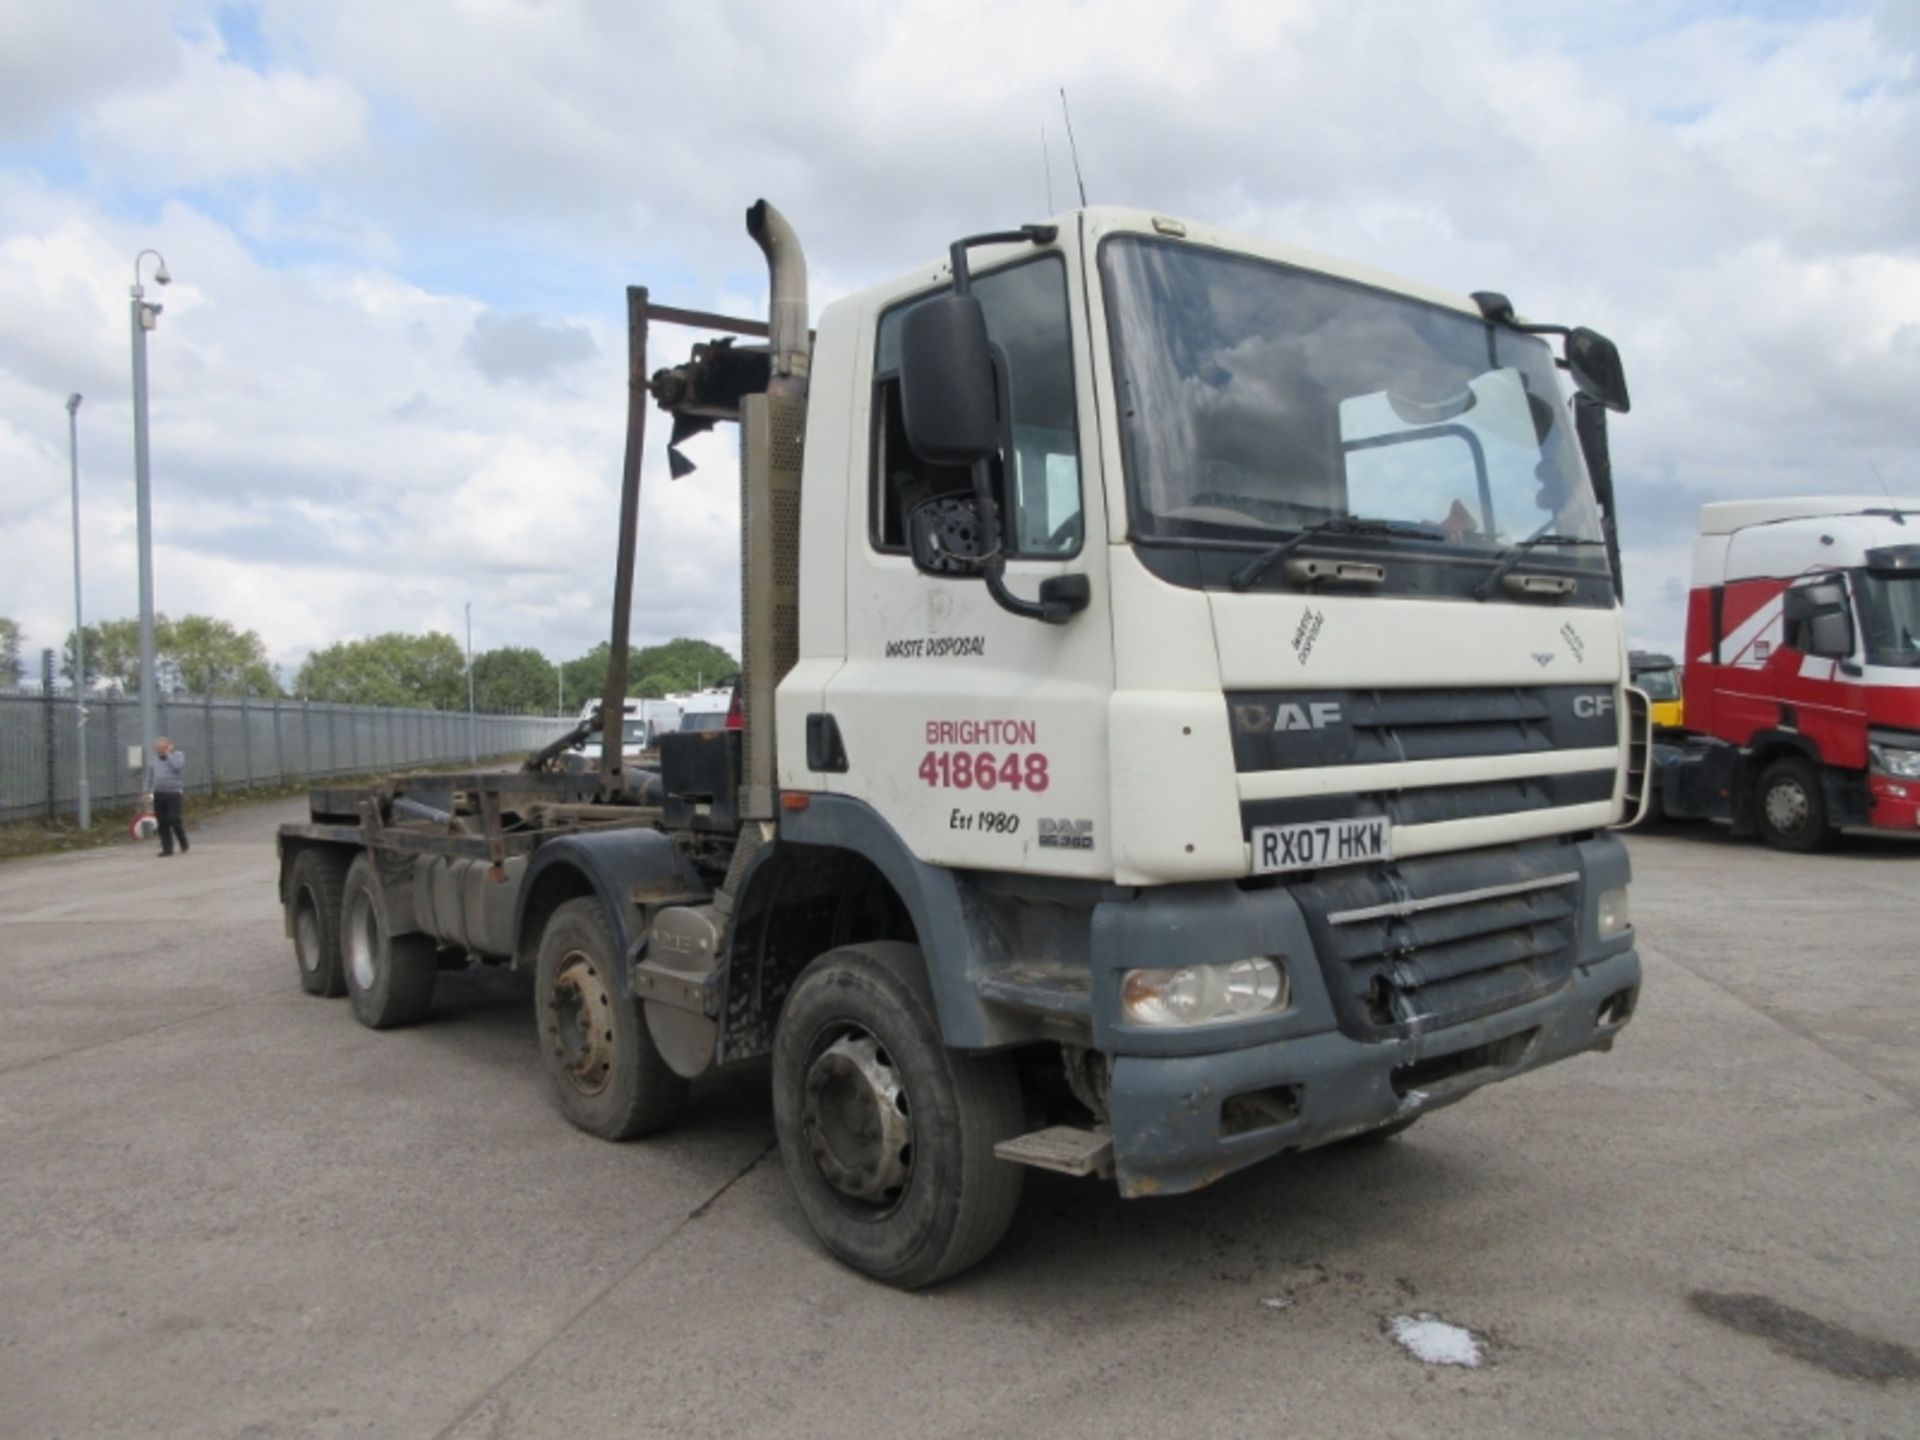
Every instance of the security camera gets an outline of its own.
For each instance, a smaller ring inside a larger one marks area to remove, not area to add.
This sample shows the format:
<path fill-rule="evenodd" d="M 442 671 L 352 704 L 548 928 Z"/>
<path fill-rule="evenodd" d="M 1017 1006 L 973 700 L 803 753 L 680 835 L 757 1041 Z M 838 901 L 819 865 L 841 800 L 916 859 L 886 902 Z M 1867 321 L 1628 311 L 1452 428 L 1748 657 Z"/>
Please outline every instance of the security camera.
<path fill-rule="evenodd" d="M 159 285 L 165 286 L 170 284 L 171 277 L 163 259 L 157 268 L 154 278 Z"/>

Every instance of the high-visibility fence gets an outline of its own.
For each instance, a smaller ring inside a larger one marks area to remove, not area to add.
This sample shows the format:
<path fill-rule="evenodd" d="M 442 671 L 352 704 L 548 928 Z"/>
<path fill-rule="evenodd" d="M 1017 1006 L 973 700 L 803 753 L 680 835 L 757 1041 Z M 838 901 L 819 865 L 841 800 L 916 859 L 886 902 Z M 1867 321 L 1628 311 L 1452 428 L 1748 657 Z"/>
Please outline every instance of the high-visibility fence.
<path fill-rule="evenodd" d="M 574 723 L 572 719 L 376 707 L 284 700 L 205 699 L 173 696 L 159 700 L 159 730 L 186 756 L 185 783 L 191 793 L 221 792 L 309 779 L 466 762 L 472 753 L 483 760 L 525 754 L 556 738 Z M 78 701 L 72 696 L 0 691 L 0 821 L 76 815 L 79 744 L 76 727 Z M 86 697 L 85 750 L 91 803 L 97 810 L 126 806 L 143 794 L 138 697 Z"/>

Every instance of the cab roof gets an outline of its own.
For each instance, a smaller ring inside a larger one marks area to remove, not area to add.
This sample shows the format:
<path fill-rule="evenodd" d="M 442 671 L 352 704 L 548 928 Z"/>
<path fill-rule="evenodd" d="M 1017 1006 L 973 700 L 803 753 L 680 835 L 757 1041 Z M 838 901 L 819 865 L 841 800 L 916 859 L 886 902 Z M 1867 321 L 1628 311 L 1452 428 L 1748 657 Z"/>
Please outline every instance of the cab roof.
<path fill-rule="evenodd" d="M 1728 535 L 1749 527 L 1795 521 L 1855 516 L 1890 518 L 1908 513 L 1920 521 L 1920 500 L 1899 498 L 1826 496 L 1716 502 L 1702 506 L 1698 527 L 1700 535 Z"/>
<path fill-rule="evenodd" d="M 1276 243 L 1272 240 L 1138 208 L 1110 205 L 1098 205 L 1064 212 L 1044 221 L 1060 231 L 1056 245 L 1068 245 L 1082 228 L 1090 251 L 1111 234 L 1136 234 L 1264 259 L 1343 279 L 1481 318 L 1481 311 L 1470 297 L 1309 249 Z M 944 257 L 849 295 L 835 305 L 852 303 L 864 309 L 880 309 L 907 295 L 951 281 L 951 267 Z M 979 272 L 1052 247 L 1024 243 L 983 247 L 973 252 L 971 264 Z"/>

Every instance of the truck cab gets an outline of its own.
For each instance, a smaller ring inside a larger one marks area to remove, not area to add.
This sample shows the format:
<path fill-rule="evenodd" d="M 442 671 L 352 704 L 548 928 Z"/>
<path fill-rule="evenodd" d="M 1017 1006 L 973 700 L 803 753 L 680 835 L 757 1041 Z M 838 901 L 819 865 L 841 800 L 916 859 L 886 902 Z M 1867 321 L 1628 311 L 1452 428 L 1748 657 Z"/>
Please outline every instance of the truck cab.
<path fill-rule="evenodd" d="M 1920 593 L 1920 501 L 1877 498 L 1816 497 L 1716 503 L 1702 507 L 1688 605 L 1684 737 L 1657 757 L 1661 798 L 1667 813 L 1729 820 L 1781 849 L 1810 850 L 1827 846 L 1841 827 L 1856 826 L 1911 833 L 1920 822 Z"/>
<path fill-rule="evenodd" d="M 1631 1010 L 1640 974 L 1626 917 L 1627 854 L 1608 828 L 1634 804 L 1625 646 L 1601 510 L 1545 338 L 1488 320 L 1486 305 L 1311 254 L 1135 211 L 1097 207 L 966 255 L 997 394 L 984 495 L 958 458 L 917 440 L 914 315 L 954 293 L 955 265 L 930 266 L 828 306 L 817 322 L 800 486 L 798 652 L 777 696 L 781 844 L 855 850 L 876 860 L 912 914 L 949 1044 L 983 1050 L 1062 1038 L 1098 1072 L 1095 1139 L 1127 1195 L 1183 1191 L 1262 1157 L 1408 1122 L 1486 1082 L 1609 1043 Z M 986 547 L 995 547 L 1010 605 L 979 572 Z M 1041 615 L 1049 590 L 1075 597 L 1070 614 Z M 938 893 L 959 927 L 935 927 Z"/>
<path fill-rule="evenodd" d="M 1629 655 L 1630 682 L 1648 699 L 1651 722 L 1655 735 L 1669 734 L 1683 729 L 1683 668 L 1668 654 L 1633 650 Z"/>

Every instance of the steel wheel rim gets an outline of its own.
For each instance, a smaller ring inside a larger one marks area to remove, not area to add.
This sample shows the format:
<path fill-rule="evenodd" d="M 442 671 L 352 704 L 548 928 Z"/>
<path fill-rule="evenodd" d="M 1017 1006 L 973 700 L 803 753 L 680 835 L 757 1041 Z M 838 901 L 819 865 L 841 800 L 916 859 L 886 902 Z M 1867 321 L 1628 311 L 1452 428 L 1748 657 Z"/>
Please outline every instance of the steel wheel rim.
<path fill-rule="evenodd" d="M 1804 827 L 1809 817 L 1810 800 L 1803 785 L 1795 778 L 1783 777 L 1769 787 L 1765 803 L 1766 817 L 1775 829 L 1785 833 L 1793 833 Z"/>
<path fill-rule="evenodd" d="M 310 893 L 303 891 L 296 910 L 295 927 L 295 943 L 297 960 L 303 972 L 311 974 L 319 968 L 320 941 L 318 911 Z"/>
<path fill-rule="evenodd" d="M 563 955 L 546 1006 L 546 1041 L 571 1086 L 582 1095 L 594 1096 L 604 1091 L 611 1082 L 614 1055 L 611 994 L 594 958 L 578 950 Z"/>
<path fill-rule="evenodd" d="M 378 941 L 377 922 L 369 896 L 362 891 L 356 894 L 350 913 L 348 929 L 348 953 L 349 967 L 353 980 L 362 991 L 371 990 L 377 979 L 376 949 Z"/>
<path fill-rule="evenodd" d="M 876 1036 L 858 1025 L 843 1025 L 823 1032 L 816 1041 L 803 1083 L 802 1124 L 808 1152 L 823 1182 L 842 1205 L 863 1218 L 880 1219 L 898 1207 L 910 1186 L 914 1161 L 914 1128 L 911 1101 L 897 1066 Z"/>

